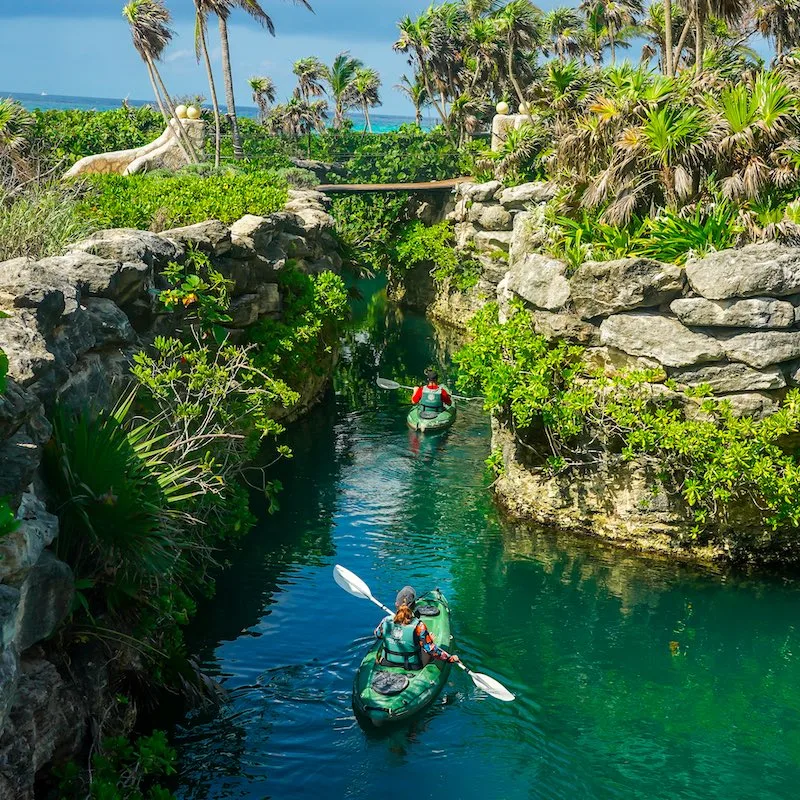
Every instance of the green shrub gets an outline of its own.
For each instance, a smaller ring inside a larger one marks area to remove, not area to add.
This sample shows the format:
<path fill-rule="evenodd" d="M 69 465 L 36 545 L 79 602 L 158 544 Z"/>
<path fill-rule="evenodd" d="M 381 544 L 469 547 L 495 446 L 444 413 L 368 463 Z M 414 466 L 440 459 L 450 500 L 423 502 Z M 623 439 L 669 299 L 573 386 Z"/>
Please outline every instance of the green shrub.
<path fill-rule="evenodd" d="M 0 538 L 16 530 L 19 524 L 12 509 L 9 504 L 7 497 L 0 497 Z"/>
<path fill-rule="evenodd" d="M 284 180 L 290 186 L 298 188 L 313 188 L 321 183 L 314 173 L 309 170 L 293 166 L 289 167 L 280 168 L 275 171 L 276 176 L 281 180 Z"/>
<path fill-rule="evenodd" d="M 100 228 L 126 227 L 157 230 L 191 224 L 214 218 L 229 224 L 247 214 L 266 215 L 282 208 L 287 198 L 286 184 L 270 174 L 224 174 L 204 176 L 188 173 L 181 173 L 171 177 L 102 175 L 94 176 L 87 181 L 88 189 L 79 209 L 83 218 Z"/>
<path fill-rule="evenodd" d="M 81 213 L 77 190 L 56 184 L 50 185 L 31 184 L 26 190 L 0 204 L 0 261 L 23 256 L 37 259 L 62 252 L 66 245 L 83 237 L 95 229 L 94 224 Z"/>
<path fill-rule="evenodd" d="M 534 466 L 554 473 L 569 468 L 570 463 L 580 468 L 597 458 L 598 451 L 621 454 L 623 460 L 645 455 L 655 458 L 668 490 L 680 492 L 694 515 L 695 525 L 690 534 L 695 538 L 715 523 L 725 526 L 729 509 L 743 503 L 760 515 L 765 529 L 774 531 L 773 545 L 790 535 L 796 543 L 800 516 L 800 465 L 794 455 L 780 447 L 783 440 L 800 432 L 800 390 L 790 390 L 779 411 L 761 420 L 734 417 L 728 403 L 707 397 L 701 401 L 676 392 L 668 396 L 648 390 L 654 375 L 646 371 L 622 374 L 610 379 L 585 367 L 582 348 L 562 342 L 549 342 L 535 333 L 530 315 L 518 304 L 505 324 L 499 324 L 496 306 L 490 305 L 478 312 L 470 323 L 471 341 L 457 356 L 461 389 L 480 391 L 486 397 L 486 407 L 507 419 L 528 442 Z M 734 547 L 738 533 L 731 531 Z"/>

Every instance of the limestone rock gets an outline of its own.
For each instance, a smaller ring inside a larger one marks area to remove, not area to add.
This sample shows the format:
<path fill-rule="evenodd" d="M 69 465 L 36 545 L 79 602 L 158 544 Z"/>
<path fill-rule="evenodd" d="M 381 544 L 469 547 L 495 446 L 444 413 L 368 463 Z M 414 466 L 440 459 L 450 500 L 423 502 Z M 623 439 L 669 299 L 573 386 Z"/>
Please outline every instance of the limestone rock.
<path fill-rule="evenodd" d="M 507 209 L 512 210 L 523 209 L 527 204 L 547 202 L 555 196 L 557 189 L 555 184 L 547 182 L 532 182 L 504 189 L 498 196 L 499 202 Z"/>
<path fill-rule="evenodd" d="M 614 315 L 604 320 L 600 327 L 602 343 L 619 349 L 631 355 L 655 359 L 666 366 L 681 367 L 721 360 L 725 355 L 722 344 L 714 338 L 701 333 L 691 331 L 674 318 L 652 313 L 640 312 Z"/>
<path fill-rule="evenodd" d="M 590 374 L 600 372 L 608 378 L 623 372 L 646 371 L 655 372 L 654 380 L 664 381 L 667 377 L 663 367 L 658 361 L 648 358 L 633 356 L 613 347 L 602 346 L 586 348 L 583 359 L 586 367 L 586 372 Z"/>
<path fill-rule="evenodd" d="M 554 311 L 562 308 L 570 298 L 570 284 L 566 277 L 566 265 L 562 262 L 541 254 L 530 254 L 509 272 L 510 277 L 506 285 L 507 289 L 513 292 L 533 306 L 540 309 Z"/>
<path fill-rule="evenodd" d="M 693 290 L 707 299 L 720 300 L 737 297 L 754 297 L 762 295 L 785 296 L 800 291 L 800 249 L 773 242 L 764 244 L 750 244 L 740 249 L 731 249 L 711 253 L 702 258 L 690 258 L 685 267 L 687 278 Z"/>
<path fill-rule="evenodd" d="M 512 231 L 475 231 L 473 239 L 476 249 L 490 254 L 498 250 L 506 253 L 509 251 L 512 235 Z"/>
<path fill-rule="evenodd" d="M 800 331 L 782 331 L 766 330 L 739 334 L 728 337 L 720 338 L 720 342 L 723 347 L 728 358 L 733 361 L 739 361 L 757 369 L 761 369 L 770 365 L 794 360 L 800 357 Z"/>
<path fill-rule="evenodd" d="M 586 322 L 573 314 L 567 313 L 557 313 L 536 310 L 531 312 L 536 333 L 543 336 L 549 340 L 565 339 L 587 345 L 599 345 L 599 328 Z"/>
<path fill-rule="evenodd" d="M 233 245 L 251 251 L 262 253 L 267 250 L 277 232 L 277 226 L 273 217 L 263 217 L 252 215 L 246 215 L 232 224 L 230 232 Z"/>
<path fill-rule="evenodd" d="M 192 247 L 206 253 L 216 256 L 220 256 L 229 252 L 232 246 L 231 237 L 231 232 L 228 226 L 218 220 L 212 219 L 203 222 L 164 231 L 161 235 L 179 244 L 185 248 Z"/>
<path fill-rule="evenodd" d="M 31 434 L 30 425 L 27 424 L 8 438 L 0 441 L 0 496 L 11 496 L 12 507 L 20 497 L 23 491 L 31 482 L 40 463 L 42 442 Z M 10 536 L 16 536 L 19 531 L 0 540 L 0 557 Z M 1 581 L 5 564 L 0 561 L 0 579 Z M 41 419 L 46 425 L 46 421 L 42 415 Z"/>
<path fill-rule="evenodd" d="M 521 211 L 514 215 L 512 236 L 509 254 L 509 262 L 511 266 L 522 260 L 529 254 L 540 251 L 546 240 L 547 236 L 542 215 L 536 211 Z"/>
<path fill-rule="evenodd" d="M 15 640 L 18 651 L 22 653 L 30 646 L 52 635 L 69 612 L 74 594 L 74 576 L 69 566 L 55 557 L 51 552 L 45 550 L 31 569 L 21 586 Z"/>
<path fill-rule="evenodd" d="M 463 249 L 468 247 L 474 243 L 474 239 L 477 232 L 476 228 L 471 223 L 462 221 L 455 224 L 454 229 L 456 247 L 459 249 Z"/>
<path fill-rule="evenodd" d="M 15 698 L 18 682 L 19 661 L 16 649 L 12 645 L 0 651 L 0 734 L 5 728 L 5 723 Z M 0 774 L 0 791 L 3 787 L 2 773 Z M 10 792 L 4 795 L 0 792 L 0 796 L 14 797 Z"/>
<path fill-rule="evenodd" d="M 17 514 L 20 524 L 17 529 L 0 539 L 0 582 L 14 586 L 20 585 L 29 571 L 39 559 L 44 549 L 52 543 L 58 532 L 58 519 L 47 511 L 42 502 L 31 492 L 23 494 L 22 502 Z"/>
<path fill-rule="evenodd" d="M 294 213 L 302 222 L 302 226 L 305 232 L 316 234 L 333 229 L 335 224 L 333 218 L 321 207 L 312 207 L 307 206 L 298 208 Z"/>
<path fill-rule="evenodd" d="M 39 329 L 50 333 L 66 310 L 65 292 L 73 297 L 73 304 L 70 310 L 74 310 L 77 305 L 74 287 L 67 286 L 63 281 L 59 282 L 55 277 L 41 270 L 36 262 L 28 258 L 18 258 L 0 263 L 0 308 L 12 313 L 17 308 L 31 309 L 36 314 Z"/>
<path fill-rule="evenodd" d="M 5 353 L 9 361 L 8 374 L 23 387 L 31 385 L 47 371 L 54 367 L 56 359 L 38 325 L 38 321 L 34 312 L 27 310 L 20 310 L 12 316 L 0 319 L 0 347 Z"/>
<path fill-rule="evenodd" d="M 95 346 L 100 347 L 117 344 L 124 344 L 133 342 L 135 338 L 135 333 L 127 316 L 113 301 L 105 298 L 86 298 L 85 303 L 87 318 L 91 326 Z"/>
<path fill-rule="evenodd" d="M 20 599 L 20 591 L 12 587 L 0 584 L 0 651 L 10 646 L 13 642 L 17 628 L 17 618 Z"/>
<path fill-rule="evenodd" d="M 468 221 L 478 225 L 485 230 L 492 231 L 506 231 L 511 229 L 512 225 L 512 215 L 500 205 L 495 204 L 487 205 L 476 203 L 469 209 L 467 217 Z"/>
<path fill-rule="evenodd" d="M 617 260 L 583 263 L 570 278 L 572 301 L 578 315 L 585 319 L 648 307 L 656 306 L 679 295 L 683 287 L 683 276 L 679 267 L 644 258 L 632 257 Z"/>
<path fill-rule="evenodd" d="M 57 401 L 66 408 L 78 412 L 87 406 L 104 407 L 112 407 L 131 384 L 129 365 L 135 348 L 129 351 L 119 351 L 105 354 L 89 353 L 73 367 L 66 381 L 59 386 L 56 392 Z"/>
<path fill-rule="evenodd" d="M 742 363 L 732 362 L 733 363 L 716 364 L 673 371 L 670 376 L 680 384 L 693 387 L 707 383 L 715 393 L 730 393 L 778 389 L 786 387 L 786 381 L 780 369 L 774 367 L 761 370 L 754 369 Z"/>
<path fill-rule="evenodd" d="M 267 316 L 276 317 L 281 311 L 281 300 L 278 284 L 264 284 L 258 288 L 257 292 L 239 296 L 232 301 L 229 312 L 232 318 L 231 325 L 238 328 L 243 328 L 253 324 L 260 318 Z"/>
<path fill-rule="evenodd" d="M 469 201 L 480 203 L 494 199 L 498 191 L 502 189 L 502 185 L 499 181 L 494 180 L 479 184 L 471 183 L 463 183 L 458 185 L 456 192 Z"/>
<path fill-rule="evenodd" d="M 676 299 L 670 304 L 670 309 L 685 325 L 696 326 L 759 328 L 782 328 L 791 327 L 795 321 L 795 308 L 791 303 L 767 297 L 747 299 L 709 300 L 702 297 Z"/>
<path fill-rule="evenodd" d="M 152 284 L 153 268 L 142 260 L 126 261 L 122 262 L 101 257 L 88 252 L 77 250 L 61 256 L 55 256 L 41 260 L 38 264 L 39 268 L 60 274 L 71 284 L 80 288 L 83 295 L 107 297 L 122 306 L 137 298 Z"/>
<path fill-rule="evenodd" d="M 31 392 L 24 389 L 11 379 L 7 379 L 5 391 L 0 396 L 0 440 L 4 440 L 12 436 L 37 409 L 40 405 L 39 399 Z"/>
<path fill-rule="evenodd" d="M 153 270 L 159 272 L 166 268 L 170 262 L 178 260 L 184 255 L 184 246 L 162 235 L 136 229 L 123 228 L 100 231 L 70 247 L 70 253 L 85 252 L 107 260 L 125 263 L 142 262 Z"/>
<path fill-rule="evenodd" d="M 752 417 L 756 419 L 762 419 L 778 410 L 778 402 L 770 396 L 760 392 L 748 391 L 748 392 L 719 395 L 718 399 L 730 403 L 732 414 L 737 417 Z"/>

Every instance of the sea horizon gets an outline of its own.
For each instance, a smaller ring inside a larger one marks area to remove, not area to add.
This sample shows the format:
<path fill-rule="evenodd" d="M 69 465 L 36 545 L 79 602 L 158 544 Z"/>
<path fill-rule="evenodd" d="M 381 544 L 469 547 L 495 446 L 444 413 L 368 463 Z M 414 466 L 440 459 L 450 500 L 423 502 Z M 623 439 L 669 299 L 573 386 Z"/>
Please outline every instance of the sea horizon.
<path fill-rule="evenodd" d="M 156 106 L 155 101 L 138 100 L 134 99 L 63 95 L 43 93 L 39 94 L 4 90 L 0 90 L 0 97 L 8 97 L 17 101 L 28 110 L 89 110 L 104 111 L 117 109 L 125 102 L 134 107 Z M 415 119 L 408 115 L 370 114 L 374 133 L 394 130 L 406 123 L 413 123 Z M 255 106 L 237 105 L 237 115 L 242 117 L 257 118 L 258 110 Z M 363 117 L 356 114 L 348 114 L 353 121 L 354 130 L 362 130 L 364 125 Z M 422 127 L 429 130 L 435 124 L 431 117 L 423 118 Z M 211 109 L 210 105 L 204 103 L 202 108 Z M 220 108 L 225 112 L 226 106 L 221 104 Z"/>

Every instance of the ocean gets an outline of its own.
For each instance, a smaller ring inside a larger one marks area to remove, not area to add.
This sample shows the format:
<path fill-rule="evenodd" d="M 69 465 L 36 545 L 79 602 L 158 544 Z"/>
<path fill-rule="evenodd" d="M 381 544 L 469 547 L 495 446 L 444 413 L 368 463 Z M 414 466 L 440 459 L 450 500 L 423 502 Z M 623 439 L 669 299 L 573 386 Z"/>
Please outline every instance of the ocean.
<path fill-rule="evenodd" d="M 51 109 L 108 110 L 118 109 L 123 102 L 122 98 L 106 98 L 35 94 L 7 91 L 0 91 L 0 97 L 11 97 L 21 103 L 25 108 L 46 110 Z M 414 121 L 412 117 L 404 116 L 372 114 L 371 119 L 374 132 L 385 132 L 397 129 L 400 125 Z M 237 106 L 238 116 L 256 118 L 259 111 L 253 106 Z M 362 130 L 364 126 L 363 117 L 357 114 L 351 114 L 355 130 Z M 128 99 L 128 103 L 133 106 L 155 105 L 151 102 Z M 434 124 L 433 118 L 423 118 L 423 128 L 430 129 Z"/>

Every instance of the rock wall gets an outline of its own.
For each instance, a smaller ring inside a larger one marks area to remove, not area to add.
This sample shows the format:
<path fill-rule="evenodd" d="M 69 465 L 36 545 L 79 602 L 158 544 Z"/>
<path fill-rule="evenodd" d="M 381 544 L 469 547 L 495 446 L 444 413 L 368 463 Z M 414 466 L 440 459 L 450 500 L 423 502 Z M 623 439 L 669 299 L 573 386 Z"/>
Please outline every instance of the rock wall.
<path fill-rule="evenodd" d="M 689 259 L 684 267 L 637 257 L 582 264 L 575 269 L 541 251 L 546 234 L 542 209 L 556 189 L 551 184 L 535 183 L 506 188 L 494 181 L 482 184 L 461 184 L 456 190 L 456 205 L 449 217 L 454 221 L 458 248 L 467 257 L 477 258 L 483 270 L 478 285 L 465 294 L 441 285 L 427 307 L 432 314 L 462 329 L 473 312 L 489 300 L 497 300 L 502 318 L 512 300 L 522 299 L 538 333 L 550 339 L 565 339 L 585 346 L 588 361 L 610 375 L 623 370 L 649 368 L 658 373 L 652 392 L 670 393 L 664 382 L 672 378 L 681 389 L 708 383 L 718 398 L 729 401 L 735 415 L 762 418 L 776 410 L 789 387 L 800 386 L 800 249 L 775 243 L 755 244 Z M 494 420 L 494 446 L 504 454 L 505 474 L 494 484 L 498 498 L 511 514 L 544 524 L 590 532 L 637 548 L 672 552 L 692 523 L 684 502 L 660 484 L 655 465 L 645 462 L 627 463 L 610 453 L 598 465 L 548 478 L 531 463 L 525 449 L 502 421 Z M 765 538 L 759 516 L 746 508 L 731 515 L 740 541 L 748 535 L 754 551 Z M 724 529 L 714 546 L 694 547 L 689 556 L 703 559 L 729 555 Z"/>
<path fill-rule="evenodd" d="M 219 270 L 232 281 L 232 336 L 261 318 L 281 316 L 282 299 L 277 277 L 290 257 L 306 272 L 338 271 L 341 265 L 330 231 L 334 223 L 326 211 L 327 198 L 315 191 L 293 191 L 284 210 L 266 217 L 246 216 L 230 226 L 214 220 L 157 234 L 136 230 L 104 230 L 73 246 L 63 255 L 35 261 L 23 258 L 0 263 L 0 310 L 9 316 L 0 319 L 0 346 L 9 358 L 8 388 L 0 399 L 0 496 L 8 497 L 21 525 L 0 541 L 0 797 L 31 798 L 36 774 L 53 761 L 75 752 L 83 743 L 104 686 L 101 667 L 89 657 L 81 669 L 68 670 L 48 660 L 38 645 L 53 634 L 68 613 L 73 597 L 73 577 L 69 567 L 47 550 L 58 534 L 58 521 L 41 500 L 47 495 L 38 473 L 43 447 L 52 433 L 45 413 L 57 402 L 74 408 L 110 406 L 127 387 L 129 358 L 156 335 L 174 332 L 181 324 L 181 315 L 164 313 L 157 303 L 161 269 L 184 258 L 189 246 L 205 251 Z M 317 398 L 326 383 L 323 375 L 306 388 L 298 406 L 304 410 Z M 94 680 L 84 680 L 88 669 L 99 673 Z"/>

